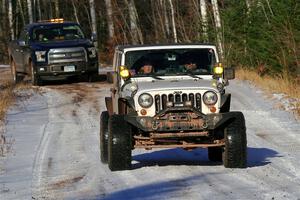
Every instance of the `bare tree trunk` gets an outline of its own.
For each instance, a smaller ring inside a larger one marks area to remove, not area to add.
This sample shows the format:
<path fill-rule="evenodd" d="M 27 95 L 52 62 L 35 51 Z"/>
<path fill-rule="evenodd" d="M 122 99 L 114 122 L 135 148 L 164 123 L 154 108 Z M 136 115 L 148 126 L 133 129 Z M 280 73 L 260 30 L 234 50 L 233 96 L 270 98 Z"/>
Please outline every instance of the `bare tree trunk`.
<path fill-rule="evenodd" d="M 138 25 L 138 16 L 134 2 L 134 0 L 129 0 L 129 2 L 126 0 L 125 1 L 128 7 L 129 13 L 130 22 L 130 26 L 132 38 L 133 45 L 134 44 L 140 43 L 143 44 L 143 37 L 140 29 Z"/>
<path fill-rule="evenodd" d="M 80 24 L 78 17 L 78 15 L 77 10 L 75 5 L 74 0 L 72 0 L 72 4 L 74 12 L 74 15 L 77 23 Z"/>
<path fill-rule="evenodd" d="M 170 34 L 170 28 L 169 19 L 167 13 L 166 5 L 165 4 L 165 0 L 160 0 L 160 3 L 162 8 L 164 20 L 166 22 L 164 22 L 166 33 L 166 35 L 167 33 L 166 38 L 168 38 Z"/>
<path fill-rule="evenodd" d="M 60 17 L 59 2 L 59 0 L 56 0 L 54 1 L 55 5 L 55 17 L 58 18 Z"/>
<path fill-rule="evenodd" d="M 8 14 L 9 22 L 10 36 L 11 40 L 14 40 L 15 39 L 14 36 L 13 19 L 12 4 L 12 0 L 8 0 Z"/>
<path fill-rule="evenodd" d="M 207 11 L 206 0 L 200 0 L 200 8 L 201 16 L 202 26 L 203 36 L 203 40 L 204 42 L 208 42 L 208 37 L 207 24 L 208 26 L 207 21 Z"/>
<path fill-rule="evenodd" d="M 172 23 L 173 35 L 174 42 L 177 43 L 178 41 L 176 28 L 175 19 L 175 15 L 174 8 L 172 0 L 169 0 L 169 1 L 171 12 Z"/>
<path fill-rule="evenodd" d="M 218 4 L 217 0 L 211 0 L 212 4 L 212 6 L 214 17 L 216 32 L 217 40 L 217 44 L 221 59 L 225 58 L 224 57 L 224 52 L 222 42 L 222 33 L 221 29 L 222 31 L 220 16 L 219 11 Z"/>
<path fill-rule="evenodd" d="M 33 17 L 32 8 L 32 4 L 31 0 L 27 0 L 28 15 L 29 23 L 33 23 Z"/>
<path fill-rule="evenodd" d="M 107 13 L 107 20 L 108 28 L 109 38 L 112 39 L 113 39 L 115 33 L 114 32 L 113 16 L 112 5 L 111 0 L 105 0 L 106 9 Z"/>
<path fill-rule="evenodd" d="M 23 9 L 21 0 L 18 0 L 17 4 L 17 8 L 18 6 L 21 14 L 21 17 L 23 25 L 25 25 L 25 18 Z"/>
<path fill-rule="evenodd" d="M 92 33 L 96 35 L 97 35 L 97 26 L 96 21 L 95 8 L 95 4 L 94 0 L 89 0 L 90 8 L 91 21 L 92 29 Z M 96 42 L 95 46 L 96 44 L 96 48 L 98 44 Z"/>
<path fill-rule="evenodd" d="M 37 9 L 36 7 L 37 11 L 37 16 L 38 20 L 42 20 L 41 11 L 41 9 L 40 0 L 36 0 L 36 5 Z"/>

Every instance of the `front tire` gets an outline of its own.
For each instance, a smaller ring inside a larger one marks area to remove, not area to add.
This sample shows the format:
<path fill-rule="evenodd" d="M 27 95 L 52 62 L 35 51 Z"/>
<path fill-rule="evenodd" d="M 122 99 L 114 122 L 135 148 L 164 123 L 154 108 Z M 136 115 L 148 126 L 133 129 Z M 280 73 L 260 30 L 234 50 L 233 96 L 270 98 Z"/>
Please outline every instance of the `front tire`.
<path fill-rule="evenodd" d="M 108 151 L 108 165 L 111 171 L 126 170 L 132 169 L 131 168 L 131 163 L 132 157 L 131 153 L 132 141 L 132 130 L 131 125 L 126 122 L 123 115 L 114 115 L 110 116 L 108 124 L 109 128 Z"/>
<path fill-rule="evenodd" d="M 37 74 L 35 68 L 34 70 L 34 66 L 32 62 L 30 62 L 30 66 L 31 80 L 32 85 L 37 86 L 41 86 L 42 84 L 42 82 L 40 78 Z"/>
<path fill-rule="evenodd" d="M 102 163 L 106 164 L 108 161 L 108 125 L 109 115 L 107 111 L 105 111 L 101 113 L 100 120 L 100 158 Z"/>
<path fill-rule="evenodd" d="M 235 115 L 233 119 L 225 129 L 224 135 L 225 139 L 225 148 L 223 154 L 223 161 L 224 167 L 229 168 L 246 168 L 247 166 L 247 148 L 246 129 L 244 115 L 240 112 L 235 112 L 231 114 Z"/>
<path fill-rule="evenodd" d="M 10 63 L 11 71 L 13 82 L 15 84 L 16 84 L 20 83 L 23 79 L 25 77 L 18 75 L 18 74 L 16 70 L 16 64 L 14 60 L 13 59 Z"/>

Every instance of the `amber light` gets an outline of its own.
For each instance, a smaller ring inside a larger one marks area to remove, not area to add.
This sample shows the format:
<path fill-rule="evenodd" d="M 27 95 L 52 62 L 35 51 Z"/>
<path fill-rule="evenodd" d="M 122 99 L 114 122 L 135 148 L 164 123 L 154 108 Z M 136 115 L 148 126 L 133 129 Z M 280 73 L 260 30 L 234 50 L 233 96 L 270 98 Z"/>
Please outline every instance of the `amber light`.
<path fill-rule="evenodd" d="M 212 106 L 214 107 L 210 107 L 210 111 L 213 113 L 217 112 L 216 111 L 216 107 Z"/>
<path fill-rule="evenodd" d="M 140 111 L 141 115 L 146 115 L 147 113 L 148 112 L 144 109 L 143 109 Z"/>

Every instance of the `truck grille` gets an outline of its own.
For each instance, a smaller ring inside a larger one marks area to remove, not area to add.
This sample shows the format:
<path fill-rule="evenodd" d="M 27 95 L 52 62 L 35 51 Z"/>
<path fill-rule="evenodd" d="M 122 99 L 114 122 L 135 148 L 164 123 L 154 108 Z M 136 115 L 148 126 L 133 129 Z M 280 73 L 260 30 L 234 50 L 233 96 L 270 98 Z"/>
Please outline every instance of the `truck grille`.
<path fill-rule="evenodd" d="M 86 50 L 82 47 L 76 47 L 74 48 L 66 48 L 50 49 L 50 51 L 48 53 L 48 63 L 51 64 L 63 63 L 78 62 L 86 62 L 87 60 Z"/>
<path fill-rule="evenodd" d="M 155 95 L 154 100 L 155 98 L 155 105 L 156 113 L 166 108 L 167 108 L 167 102 L 173 102 L 173 106 L 183 106 L 186 101 L 191 101 L 192 107 L 194 107 L 200 110 L 201 112 L 201 94 L 199 93 L 188 93 L 174 94 L 173 93 L 169 94 Z"/>

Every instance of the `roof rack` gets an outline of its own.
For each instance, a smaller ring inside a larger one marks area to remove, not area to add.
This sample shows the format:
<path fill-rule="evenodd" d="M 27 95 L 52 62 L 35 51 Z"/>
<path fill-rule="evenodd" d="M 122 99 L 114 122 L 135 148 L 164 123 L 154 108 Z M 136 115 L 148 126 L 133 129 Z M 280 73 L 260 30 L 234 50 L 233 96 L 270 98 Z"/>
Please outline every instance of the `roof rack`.
<path fill-rule="evenodd" d="M 37 22 L 45 22 L 58 23 L 63 23 L 64 21 L 64 19 L 62 18 L 53 18 L 55 19 L 44 20 L 40 20 Z"/>

